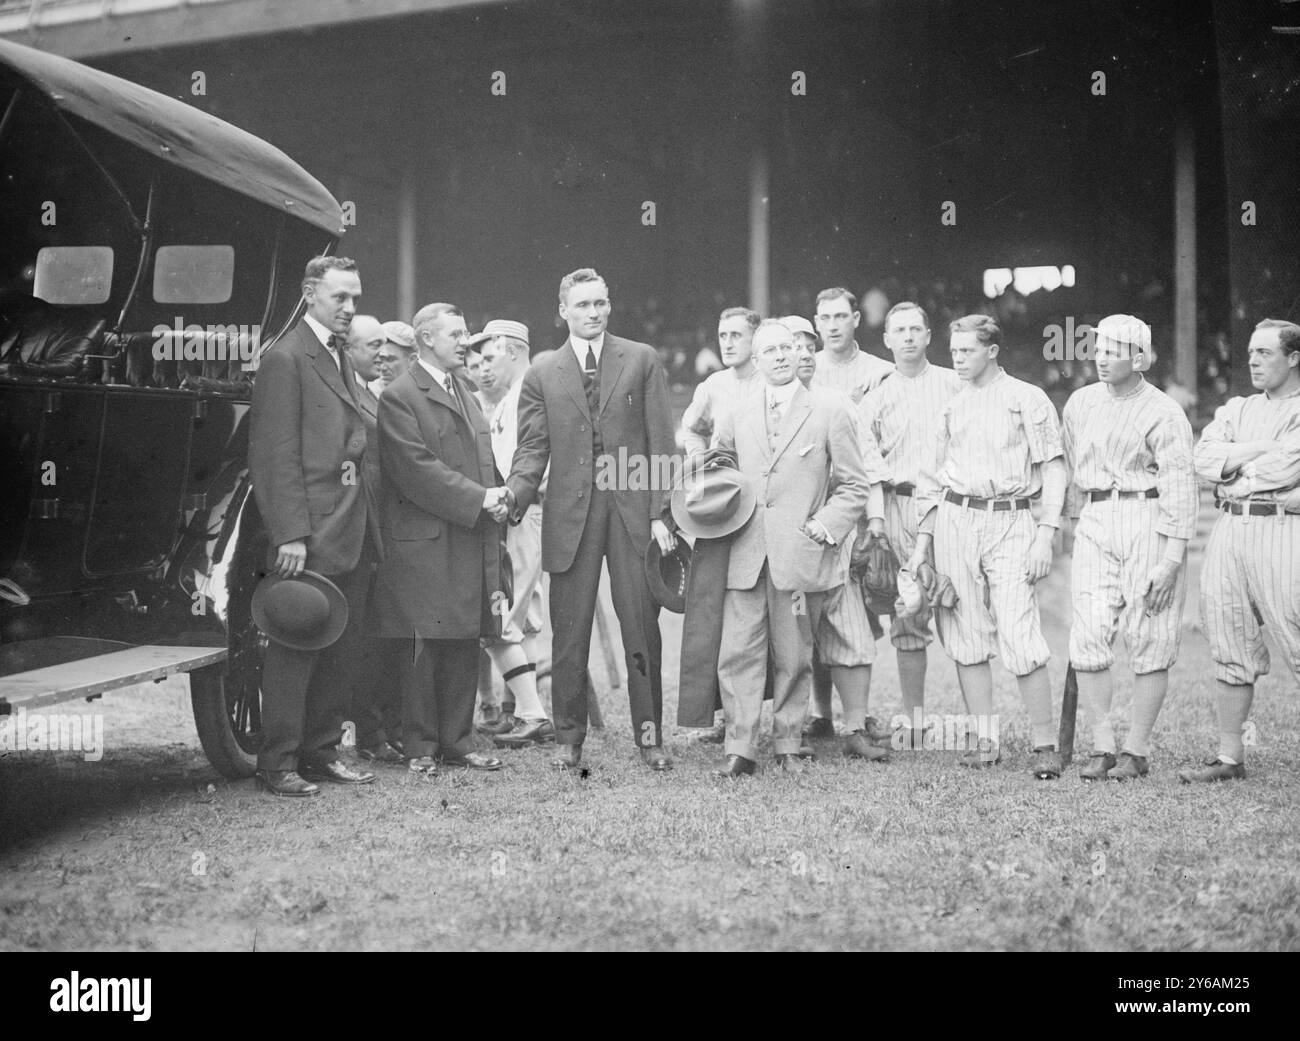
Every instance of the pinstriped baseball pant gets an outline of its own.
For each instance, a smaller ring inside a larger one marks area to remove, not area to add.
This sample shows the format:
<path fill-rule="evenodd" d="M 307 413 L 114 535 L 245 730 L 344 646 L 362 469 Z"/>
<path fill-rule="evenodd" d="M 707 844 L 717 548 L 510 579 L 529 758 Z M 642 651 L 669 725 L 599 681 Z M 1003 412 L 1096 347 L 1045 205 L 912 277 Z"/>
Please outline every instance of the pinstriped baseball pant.
<path fill-rule="evenodd" d="M 1006 667 L 1017 677 L 1030 674 L 1049 660 L 1050 652 L 1042 631 L 1035 589 L 1024 573 L 1037 526 L 1029 509 L 1000 511 L 972 509 L 944 500 L 939 504 L 934 533 L 936 568 L 951 579 L 959 600 L 954 608 L 936 610 L 935 619 L 941 644 L 958 665 L 977 665 L 999 653 Z"/>
<path fill-rule="evenodd" d="M 876 656 L 876 638 L 863 597 L 861 585 L 848 576 L 848 567 L 856 536 L 856 530 L 845 539 L 840 555 L 840 563 L 845 579 L 843 584 L 827 594 L 820 620 L 814 628 L 814 637 L 820 662 L 827 667 L 845 667 L 868 666 L 874 663 Z"/>
<path fill-rule="evenodd" d="M 886 490 L 884 500 L 885 533 L 900 562 L 905 563 L 910 557 L 915 547 L 917 532 L 917 522 L 913 497 L 899 496 L 895 492 Z M 891 622 L 890 635 L 891 642 L 897 650 L 912 651 L 924 650 L 934 639 L 930 627 L 931 610 L 927 604 L 919 614 L 910 618 L 894 617 Z"/>
<path fill-rule="evenodd" d="M 1161 538 L 1155 529 L 1159 513 L 1159 499 L 1108 500 L 1086 503 L 1076 528 L 1071 563 L 1072 621 L 1069 640 L 1070 662 L 1080 671 L 1096 671 L 1110 668 L 1114 663 L 1113 642 L 1122 625 L 1134 673 L 1141 674 L 1170 668 L 1178 657 L 1182 616 L 1186 595 L 1187 567 L 1179 568 L 1172 605 L 1154 617 L 1145 612 L 1143 594 L 1150 572 L 1161 559 Z"/>
<path fill-rule="evenodd" d="M 1218 518 L 1209 537 L 1201 578 L 1200 603 L 1203 623 L 1216 668 L 1216 679 L 1234 685 L 1253 684 L 1258 676 L 1270 672 L 1270 659 L 1260 625 L 1267 626 L 1294 677 L 1300 680 L 1300 515 L 1258 516 L 1223 514 Z"/>

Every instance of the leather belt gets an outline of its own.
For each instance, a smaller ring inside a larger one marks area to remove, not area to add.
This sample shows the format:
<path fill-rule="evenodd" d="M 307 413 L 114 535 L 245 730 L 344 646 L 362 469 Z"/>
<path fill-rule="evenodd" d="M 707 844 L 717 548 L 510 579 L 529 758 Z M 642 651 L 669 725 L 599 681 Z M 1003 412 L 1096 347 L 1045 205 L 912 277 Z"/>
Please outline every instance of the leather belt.
<path fill-rule="evenodd" d="M 1105 501 L 1113 499 L 1125 500 L 1144 499 L 1154 499 L 1160 497 L 1157 488 L 1142 490 L 1120 491 L 1114 489 L 1108 490 L 1093 490 L 1089 492 L 1089 502 Z"/>
<path fill-rule="evenodd" d="M 1286 511 L 1283 503 L 1277 502 L 1238 502 L 1220 501 L 1218 505 L 1220 509 L 1227 513 L 1238 516 L 1244 513 L 1251 516 L 1267 516 L 1284 515 Z"/>
<path fill-rule="evenodd" d="M 915 491 L 914 485 L 910 483 L 891 484 L 886 482 L 884 485 L 884 489 L 891 492 L 899 496 L 913 496 Z"/>
<path fill-rule="evenodd" d="M 1011 499 L 987 499 L 970 496 L 963 496 L 948 490 L 945 494 L 946 501 L 972 509 L 1002 511 L 1021 510 L 1030 508 L 1031 502 L 1028 497 L 1023 497 Z"/>

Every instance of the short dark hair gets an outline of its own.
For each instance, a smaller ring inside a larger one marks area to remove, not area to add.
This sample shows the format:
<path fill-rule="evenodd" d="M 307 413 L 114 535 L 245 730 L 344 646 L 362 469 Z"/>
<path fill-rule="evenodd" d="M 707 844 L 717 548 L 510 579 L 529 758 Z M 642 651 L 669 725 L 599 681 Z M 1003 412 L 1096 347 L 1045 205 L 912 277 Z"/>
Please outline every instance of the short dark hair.
<path fill-rule="evenodd" d="M 1293 322 L 1285 320 L 1266 318 L 1255 325 L 1255 330 L 1266 329 L 1279 329 L 1279 345 L 1285 354 L 1300 351 L 1300 326 Z"/>
<path fill-rule="evenodd" d="M 924 325 L 927 330 L 931 329 L 930 321 L 927 312 L 919 305 L 910 301 L 903 301 L 892 306 L 887 312 L 885 316 L 885 329 L 888 330 L 889 324 L 889 319 L 897 312 L 911 310 L 915 310 L 921 314 Z"/>
<path fill-rule="evenodd" d="M 463 313 L 460 308 L 453 304 L 447 303 L 433 303 L 424 306 L 416 313 L 411 322 L 412 328 L 417 336 L 417 348 L 418 346 L 418 333 L 421 326 L 427 325 L 445 314 L 449 314 L 463 317 Z"/>
<path fill-rule="evenodd" d="M 754 310 L 744 307 L 732 307 L 723 310 L 719 316 L 719 322 L 735 317 L 742 317 L 752 330 L 756 330 L 762 320 L 760 315 Z"/>
<path fill-rule="evenodd" d="M 579 283 L 598 281 L 608 285 L 604 278 L 592 268 L 581 268 L 567 274 L 561 281 L 559 288 L 559 301 L 565 304 L 568 292 L 575 285 Z"/>
<path fill-rule="evenodd" d="M 852 311 L 858 311 L 858 302 L 856 296 L 848 289 L 844 287 L 833 287 L 825 289 L 818 293 L 816 300 L 817 305 L 825 301 L 843 298 L 847 300 Z"/>
<path fill-rule="evenodd" d="M 979 343 L 986 345 L 1000 345 L 1002 332 L 995 319 L 983 314 L 971 314 L 959 318 L 950 323 L 950 333 L 961 332 L 974 332 Z"/>
<path fill-rule="evenodd" d="M 314 257 L 308 262 L 305 268 L 302 284 L 303 289 L 318 282 L 331 270 L 354 272 L 358 269 L 356 263 L 352 258 L 322 255 Z"/>

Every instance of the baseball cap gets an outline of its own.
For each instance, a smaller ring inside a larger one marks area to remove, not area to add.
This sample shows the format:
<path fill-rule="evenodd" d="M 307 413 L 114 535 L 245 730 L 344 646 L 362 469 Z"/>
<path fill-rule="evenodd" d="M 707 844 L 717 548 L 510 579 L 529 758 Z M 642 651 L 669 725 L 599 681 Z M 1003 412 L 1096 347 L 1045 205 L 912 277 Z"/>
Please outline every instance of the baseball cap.
<path fill-rule="evenodd" d="M 803 333 L 816 338 L 817 334 L 812 324 L 805 317 L 794 315 L 781 318 L 778 320 L 783 324 L 793 333 Z"/>
<path fill-rule="evenodd" d="M 511 320 L 494 319 L 486 323 L 482 331 L 469 339 L 469 344 L 473 345 L 499 335 L 509 337 L 523 342 L 526 346 L 530 346 L 528 327 L 523 323 Z"/>
<path fill-rule="evenodd" d="M 415 345 L 413 328 L 407 323 L 395 320 L 383 323 L 383 330 L 387 340 L 409 349 L 414 349 Z"/>
<path fill-rule="evenodd" d="M 1149 351 L 1151 346 L 1151 329 L 1145 322 L 1133 316 L 1125 314 L 1118 314 L 1105 317 L 1092 328 L 1096 337 L 1105 337 L 1113 342 L 1125 344 L 1143 352 Z"/>

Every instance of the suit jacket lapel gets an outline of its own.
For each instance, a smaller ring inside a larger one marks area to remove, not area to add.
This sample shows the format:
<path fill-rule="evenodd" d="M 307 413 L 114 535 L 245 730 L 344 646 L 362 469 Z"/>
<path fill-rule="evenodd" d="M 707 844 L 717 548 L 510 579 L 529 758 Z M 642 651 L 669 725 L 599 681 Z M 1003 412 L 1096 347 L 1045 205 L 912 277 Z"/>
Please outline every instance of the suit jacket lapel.
<path fill-rule="evenodd" d="M 344 379 L 345 373 L 348 379 L 353 378 L 344 358 L 340 359 L 345 371 L 341 371 L 340 365 L 336 365 L 328 350 L 317 338 L 313 330 L 303 321 L 300 327 L 305 351 L 311 360 L 315 371 L 326 384 L 345 402 L 359 411 L 359 407 L 355 395 L 348 392 Z"/>
<path fill-rule="evenodd" d="M 435 379 L 423 366 L 417 362 L 412 364 L 410 371 L 418 385 L 425 391 L 427 397 L 444 407 L 468 426 L 468 421 L 455 399 L 453 399 L 441 382 Z"/>
<path fill-rule="evenodd" d="M 618 381 L 624 364 L 623 351 L 617 346 L 614 338 L 607 333 L 602 350 L 600 372 L 601 388 L 599 402 L 599 411 L 602 415 Z"/>
<path fill-rule="evenodd" d="M 745 410 L 752 434 L 761 447 L 764 459 L 770 462 L 772 455 L 772 450 L 766 424 L 766 418 L 767 400 L 765 390 L 760 388 L 759 392 L 755 394 L 751 402 L 751 407 Z"/>
<path fill-rule="evenodd" d="M 593 419 L 584 387 L 582 374 L 577 362 L 571 339 L 559 349 L 563 352 L 559 360 L 559 372 L 561 384 L 578 405 L 589 421 Z"/>
<path fill-rule="evenodd" d="M 784 419 L 782 423 L 782 436 L 773 455 L 773 461 L 777 460 L 789 446 L 811 413 L 811 407 L 809 403 L 807 391 L 801 386 L 795 393 L 789 405 Z"/>

